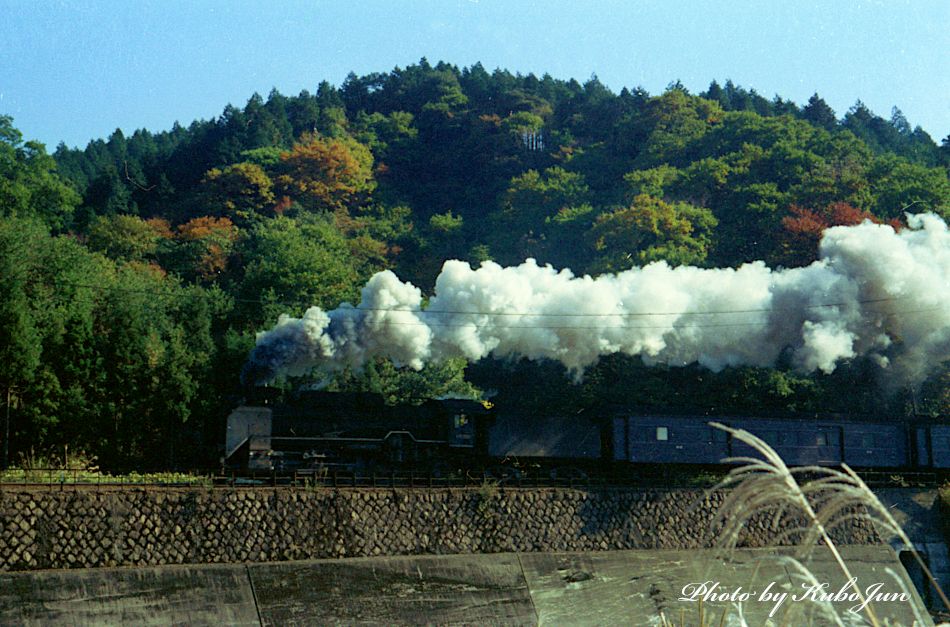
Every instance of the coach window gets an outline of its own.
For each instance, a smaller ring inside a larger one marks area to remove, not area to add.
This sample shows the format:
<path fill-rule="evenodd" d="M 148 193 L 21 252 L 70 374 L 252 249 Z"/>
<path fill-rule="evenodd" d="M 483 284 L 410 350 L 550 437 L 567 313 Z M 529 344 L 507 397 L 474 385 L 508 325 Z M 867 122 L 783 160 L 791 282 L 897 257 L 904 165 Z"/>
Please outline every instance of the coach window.
<path fill-rule="evenodd" d="M 830 443 L 829 434 L 826 432 L 818 432 L 816 439 L 816 444 L 819 446 L 828 446 Z"/>
<path fill-rule="evenodd" d="M 656 441 L 667 441 L 669 438 L 669 432 L 668 427 L 662 426 L 656 428 Z"/>
<path fill-rule="evenodd" d="M 861 440 L 861 448 L 874 448 L 874 436 L 871 434 L 863 434 Z"/>
<path fill-rule="evenodd" d="M 717 428 L 711 427 L 711 435 L 710 442 L 717 443 L 727 443 L 729 434 L 727 432 Z"/>

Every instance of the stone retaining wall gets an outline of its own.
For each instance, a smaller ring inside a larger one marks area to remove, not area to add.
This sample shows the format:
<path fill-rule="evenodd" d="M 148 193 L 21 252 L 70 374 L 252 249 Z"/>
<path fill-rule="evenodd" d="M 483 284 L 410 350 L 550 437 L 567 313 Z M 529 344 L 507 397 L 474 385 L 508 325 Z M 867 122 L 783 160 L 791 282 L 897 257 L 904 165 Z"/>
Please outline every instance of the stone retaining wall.
<path fill-rule="evenodd" d="M 353 556 L 635 549 L 685 549 L 711 545 L 709 526 L 725 494 L 704 495 L 703 491 L 524 489 L 306 489 L 302 488 L 95 490 L 68 487 L 63 490 L 5 490 L 0 493 L 0 570 L 192 563 L 273 561 Z M 878 539 L 868 522 L 858 521 L 836 530 L 835 541 L 844 544 L 872 544 Z M 768 517 L 759 516 L 740 538 L 740 546 L 757 547 L 775 543 Z"/>

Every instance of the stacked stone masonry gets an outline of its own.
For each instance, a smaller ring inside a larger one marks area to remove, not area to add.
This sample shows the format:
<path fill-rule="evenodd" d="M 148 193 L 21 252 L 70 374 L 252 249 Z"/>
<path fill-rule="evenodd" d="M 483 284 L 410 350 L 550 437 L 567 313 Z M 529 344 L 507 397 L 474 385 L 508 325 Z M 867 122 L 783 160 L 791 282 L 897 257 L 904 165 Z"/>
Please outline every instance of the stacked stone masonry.
<path fill-rule="evenodd" d="M 0 570 L 172 564 L 275 561 L 356 556 L 632 549 L 685 549 L 713 545 L 716 536 L 715 515 L 725 495 L 694 490 L 673 491 L 621 489 L 596 490 L 483 488 L 477 489 L 294 489 L 290 488 L 103 490 L 90 489 L 12 490 L 7 486 L 0 494 Z M 775 545 L 776 535 L 769 516 L 757 516 L 739 538 L 739 546 L 755 547 Z M 833 539 L 842 544 L 872 544 L 879 540 L 869 522 L 857 520 L 835 530 Z"/>

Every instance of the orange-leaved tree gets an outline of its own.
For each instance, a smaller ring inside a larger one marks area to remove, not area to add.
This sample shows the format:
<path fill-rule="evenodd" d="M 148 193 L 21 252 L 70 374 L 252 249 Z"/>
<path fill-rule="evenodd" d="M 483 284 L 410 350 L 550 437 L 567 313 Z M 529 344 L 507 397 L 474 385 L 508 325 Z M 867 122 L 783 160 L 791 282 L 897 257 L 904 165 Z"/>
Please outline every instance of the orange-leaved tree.
<path fill-rule="evenodd" d="M 867 211 L 855 207 L 845 202 L 835 202 L 817 210 L 794 205 L 789 208 L 789 213 L 782 221 L 783 229 L 779 238 L 779 252 L 781 262 L 789 266 L 804 266 L 817 259 L 820 240 L 823 232 L 830 227 L 856 225 L 868 220 L 877 224 L 884 223 L 881 219 Z M 885 222 L 897 231 L 903 226 L 896 218 Z"/>
<path fill-rule="evenodd" d="M 185 276 L 192 276 L 203 281 L 211 281 L 225 269 L 229 257 L 240 232 L 228 218 L 221 218 L 202 216 L 193 219 L 177 227 L 176 240 L 177 244 L 176 269 Z"/>
<path fill-rule="evenodd" d="M 313 133 L 305 133 L 290 151 L 282 154 L 280 163 L 275 168 L 277 172 L 276 181 L 279 194 L 288 196 L 305 209 L 313 211 L 335 211 L 352 207 L 374 188 L 373 171 L 373 156 L 367 147 L 348 137 L 326 137 Z"/>

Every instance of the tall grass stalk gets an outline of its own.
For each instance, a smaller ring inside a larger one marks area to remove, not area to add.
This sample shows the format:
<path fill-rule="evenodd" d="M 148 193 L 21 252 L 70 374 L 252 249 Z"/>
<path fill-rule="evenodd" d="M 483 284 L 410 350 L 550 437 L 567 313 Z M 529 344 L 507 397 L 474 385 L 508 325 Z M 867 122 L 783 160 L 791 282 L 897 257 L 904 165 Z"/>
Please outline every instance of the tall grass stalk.
<path fill-rule="evenodd" d="M 784 544 L 795 539 L 798 548 L 795 568 L 805 577 L 808 571 L 798 560 L 808 557 L 815 547 L 821 544 L 827 547 L 844 576 L 863 603 L 867 600 L 830 536 L 830 532 L 837 527 L 856 520 L 870 521 L 881 536 L 898 537 L 912 552 L 917 562 L 945 605 L 950 608 L 950 603 L 922 558 L 913 548 L 912 543 L 887 509 L 859 476 L 844 463 L 840 469 L 815 466 L 789 468 L 775 450 L 764 441 L 750 432 L 711 421 L 710 426 L 729 432 L 734 439 L 752 447 L 762 458 L 740 456 L 729 458 L 723 462 L 739 464 L 712 490 L 731 488 L 709 530 L 720 529 L 714 543 L 718 548 L 736 549 L 740 533 L 752 516 L 773 511 L 771 527 L 777 533 L 776 544 Z M 778 525 L 788 512 L 797 512 L 805 517 L 806 525 L 779 531 Z M 864 612 L 871 625 L 882 625 L 870 604 L 865 604 Z M 798 480 L 804 475 L 812 478 L 805 481 Z M 913 611 L 919 616 L 916 606 Z"/>

